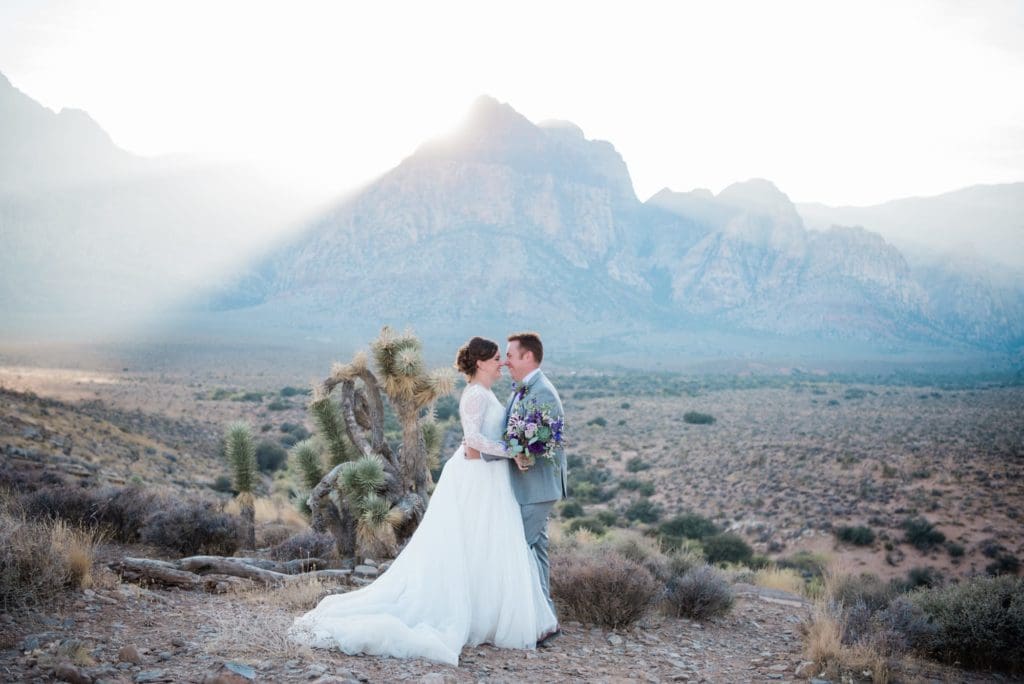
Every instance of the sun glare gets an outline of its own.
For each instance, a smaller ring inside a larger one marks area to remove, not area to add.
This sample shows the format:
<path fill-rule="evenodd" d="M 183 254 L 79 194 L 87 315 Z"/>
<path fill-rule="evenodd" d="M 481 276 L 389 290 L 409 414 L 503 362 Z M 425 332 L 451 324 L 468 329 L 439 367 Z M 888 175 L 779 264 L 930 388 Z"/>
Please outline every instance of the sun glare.
<path fill-rule="evenodd" d="M 1024 164 L 1019 121 L 1024 120 L 1024 96 L 1008 84 L 1024 81 L 1021 52 L 985 39 L 1004 29 L 967 12 L 925 4 L 857 3 L 645 3 L 628 8 L 570 2 L 551 5 L 529 2 L 500 7 L 468 2 L 360 4 L 306 1 L 289 5 L 189 0 L 177 3 L 30 3 L 1 10 L 10 17 L 0 29 L 0 70 L 29 95 L 55 109 L 72 106 L 88 111 L 122 147 L 140 154 L 255 161 L 332 185 L 354 185 L 389 169 L 426 140 L 453 129 L 477 95 L 488 94 L 505 101 L 532 120 L 571 119 L 590 137 L 610 140 L 625 157 L 641 199 L 662 188 L 721 187 L 754 176 L 770 178 L 796 199 L 843 203 L 875 202 L 902 195 L 941 191 L 967 183 L 1018 180 Z"/>

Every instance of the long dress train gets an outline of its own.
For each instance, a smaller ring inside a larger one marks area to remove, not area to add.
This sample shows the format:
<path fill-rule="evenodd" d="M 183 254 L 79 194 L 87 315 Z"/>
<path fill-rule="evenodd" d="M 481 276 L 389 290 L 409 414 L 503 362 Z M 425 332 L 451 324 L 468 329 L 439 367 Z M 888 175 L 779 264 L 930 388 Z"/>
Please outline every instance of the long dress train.
<path fill-rule="evenodd" d="M 481 459 L 466 460 L 461 446 L 446 463 L 420 526 L 391 566 L 372 585 L 347 593 L 325 597 L 313 610 L 296 619 L 289 631 L 289 639 L 315 647 L 336 648 L 350 654 L 361 653 L 399 657 L 420 657 L 457 665 L 462 646 L 488 643 L 507 648 L 534 648 L 538 636 L 553 629 L 557 622 L 543 594 L 537 570 L 525 540 L 520 510 L 511 488 L 508 464 L 503 460 L 488 462 Z M 490 390 L 471 382 L 460 399 L 460 416 L 467 444 L 485 453 L 500 453 L 505 409 Z"/>

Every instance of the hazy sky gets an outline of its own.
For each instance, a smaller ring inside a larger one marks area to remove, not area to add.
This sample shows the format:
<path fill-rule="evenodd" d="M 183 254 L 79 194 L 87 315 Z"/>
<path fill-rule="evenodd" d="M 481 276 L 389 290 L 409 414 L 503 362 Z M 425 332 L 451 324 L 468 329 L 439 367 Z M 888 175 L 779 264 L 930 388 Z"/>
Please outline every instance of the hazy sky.
<path fill-rule="evenodd" d="M 342 191 L 396 165 L 425 139 L 455 128 L 476 96 L 486 93 L 508 103 L 532 120 L 571 119 L 590 137 L 611 141 L 626 160 L 641 200 L 665 186 L 678 190 L 706 187 L 718 192 L 732 181 L 768 177 L 795 200 L 861 205 L 909 195 L 933 194 L 972 184 L 1024 180 L 1024 2 L 874 1 L 630 2 L 489 1 L 341 2 L 0 0 L 0 70 L 22 91 L 50 108 L 85 108 L 121 146 L 142 155 L 170 154 L 270 162 L 281 170 Z"/>

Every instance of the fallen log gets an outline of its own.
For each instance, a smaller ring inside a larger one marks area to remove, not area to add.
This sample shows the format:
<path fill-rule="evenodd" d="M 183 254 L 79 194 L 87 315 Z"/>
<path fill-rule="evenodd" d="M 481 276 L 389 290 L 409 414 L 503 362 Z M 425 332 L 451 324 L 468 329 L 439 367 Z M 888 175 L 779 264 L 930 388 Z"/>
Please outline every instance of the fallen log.
<path fill-rule="evenodd" d="M 328 564 L 321 559 L 302 559 L 285 563 L 275 562 L 277 567 L 294 570 L 288 573 L 257 567 L 249 562 L 255 559 L 213 556 L 193 556 L 173 561 L 126 557 L 110 564 L 111 568 L 120 573 L 123 579 L 134 582 L 150 582 L 187 589 L 199 589 L 214 593 L 223 593 L 232 589 L 251 589 L 255 583 L 276 587 L 314 579 L 326 579 L 353 584 L 352 569 L 313 569 L 301 572 L 301 568 L 312 568 Z"/>
<path fill-rule="evenodd" d="M 264 569 L 253 566 L 231 557 L 207 556 L 193 556 L 174 562 L 177 567 L 200 575 L 214 573 L 245 578 L 271 585 L 283 584 L 289 575 L 279 572 Z"/>
<path fill-rule="evenodd" d="M 158 582 L 165 585 L 191 589 L 203 588 L 203 583 L 200 577 L 194 573 L 179 569 L 169 562 L 149 559 L 125 557 L 121 561 L 113 563 L 111 567 L 122 572 L 123 576 L 138 580 L 144 579 Z"/>

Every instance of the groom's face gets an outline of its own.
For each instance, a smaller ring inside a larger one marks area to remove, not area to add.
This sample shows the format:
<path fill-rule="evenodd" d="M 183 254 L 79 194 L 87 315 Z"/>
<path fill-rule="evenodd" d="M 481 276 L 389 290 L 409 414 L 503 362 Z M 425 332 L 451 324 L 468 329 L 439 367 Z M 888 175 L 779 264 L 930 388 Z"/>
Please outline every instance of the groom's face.
<path fill-rule="evenodd" d="M 513 380 L 517 382 L 521 381 L 535 366 L 532 362 L 532 355 L 521 348 L 518 341 L 513 340 L 509 342 L 506 351 L 506 364 L 509 369 L 509 373 Z"/>

